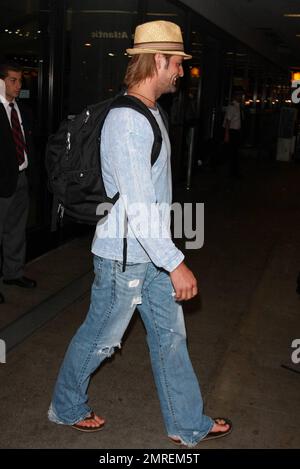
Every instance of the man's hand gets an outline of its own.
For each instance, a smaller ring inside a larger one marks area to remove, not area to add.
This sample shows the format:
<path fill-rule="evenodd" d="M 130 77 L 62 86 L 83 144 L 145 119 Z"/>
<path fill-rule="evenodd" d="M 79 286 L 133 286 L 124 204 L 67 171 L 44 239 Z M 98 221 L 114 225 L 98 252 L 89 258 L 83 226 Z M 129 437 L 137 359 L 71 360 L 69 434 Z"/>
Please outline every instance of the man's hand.
<path fill-rule="evenodd" d="M 178 301 L 188 300 L 194 297 L 198 292 L 197 281 L 191 270 L 186 266 L 183 261 L 177 268 L 170 273 L 171 280 L 175 290 L 176 294 L 175 298 Z"/>
<path fill-rule="evenodd" d="M 227 129 L 225 129 L 224 138 L 224 143 L 229 143 L 230 139 L 229 130 Z"/>
<path fill-rule="evenodd" d="M 230 121 L 227 119 L 226 118 L 225 124 L 224 139 L 224 143 L 229 143 L 230 139 L 230 135 L 229 131 L 230 127 Z"/>

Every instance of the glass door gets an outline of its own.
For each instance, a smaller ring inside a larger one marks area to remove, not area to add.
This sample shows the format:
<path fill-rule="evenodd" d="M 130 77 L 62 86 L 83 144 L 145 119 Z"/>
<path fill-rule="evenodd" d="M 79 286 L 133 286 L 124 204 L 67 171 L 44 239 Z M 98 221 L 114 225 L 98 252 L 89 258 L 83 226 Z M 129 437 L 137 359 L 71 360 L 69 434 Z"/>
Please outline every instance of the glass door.
<path fill-rule="evenodd" d="M 47 113 L 48 65 L 49 61 L 48 52 L 48 32 L 49 8 L 48 1 L 30 0 L 18 0 L 18 2 L 9 0 L 1 0 L 0 35 L 0 61 L 13 60 L 23 67 L 23 84 L 19 99 L 31 112 L 34 125 L 33 137 L 35 145 L 35 158 L 29 163 L 28 174 L 31 200 L 28 226 L 28 230 L 34 230 L 41 226 L 44 222 L 45 175 L 44 166 L 44 150 L 47 137 L 47 125 L 45 125 Z"/>

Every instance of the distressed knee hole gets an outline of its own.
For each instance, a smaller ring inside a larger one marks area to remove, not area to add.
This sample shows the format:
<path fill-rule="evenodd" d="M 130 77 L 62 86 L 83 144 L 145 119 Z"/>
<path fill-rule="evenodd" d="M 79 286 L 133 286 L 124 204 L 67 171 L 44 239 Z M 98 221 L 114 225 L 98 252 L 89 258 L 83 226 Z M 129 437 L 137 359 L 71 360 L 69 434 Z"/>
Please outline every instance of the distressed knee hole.
<path fill-rule="evenodd" d="M 103 348 L 99 349 L 97 353 L 100 355 L 105 355 L 107 359 L 108 358 L 112 356 L 115 350 L 115 348 L 121 348 L 121 344 L 119 343 L 115 345 L 102 347 Z"/>
<path fill-rule="evenodd" d="M 172 329 L 169 330 L 170 336 L 170 351 L 176 351 L 178 347 L 182 345 L 182 343 L 186 341 L 186 337 L 185 334 L 179 333 L 177 333 Z"/>
<path fill-rule="evenodd" d="M 138 286 L 140 282 L 140 280 L 138 279 L 133 279 L 135 280 L 130 280 L 128 283 L 129 288 L 134 288 Z"/>

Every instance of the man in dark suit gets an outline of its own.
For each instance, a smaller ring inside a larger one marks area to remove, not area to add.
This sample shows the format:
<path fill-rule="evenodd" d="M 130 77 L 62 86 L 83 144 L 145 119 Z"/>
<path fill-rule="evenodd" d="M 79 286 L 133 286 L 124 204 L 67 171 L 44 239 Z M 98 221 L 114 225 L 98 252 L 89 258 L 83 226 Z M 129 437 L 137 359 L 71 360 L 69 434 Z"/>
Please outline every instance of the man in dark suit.
<path fill-rule="evenodd" d="M 0 242 L 2 246 L 2 262 L 3 284 L 14 285 L 25 288 L 33 288 L 37 285 L 35 281 L 24 276 L 24 270 L 26 247 L 26 227 L 29 204 L 29 199 L 26 169 L 30 163 L 31 151 L 31 136 L 30 123 L 27 115 L 21 104 L 16 102 L 16 98 L 19 96 L 22 84 L 22 69 L 17 63 L 7 62 L 0 65 L 1 90 L 0 95 L 0 140 L 1 144 L 0 153 Z M 0 303 L 4 301 L 3 295 L 0 294 Z"/>

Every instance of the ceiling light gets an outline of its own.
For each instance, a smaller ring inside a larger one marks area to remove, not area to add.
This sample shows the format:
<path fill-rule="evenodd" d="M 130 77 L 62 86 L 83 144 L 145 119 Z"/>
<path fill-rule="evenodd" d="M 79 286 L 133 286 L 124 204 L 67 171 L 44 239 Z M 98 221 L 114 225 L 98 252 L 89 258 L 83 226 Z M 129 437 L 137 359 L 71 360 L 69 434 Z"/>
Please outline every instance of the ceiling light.
<path fill-rule="evenodd" d="M 300 72 L 292 72 L 292 81 L 300 80 Z"/>
<path fill-rule="evenodd" d="M 195 66 L 191 68 L 190 71 L 190 76 L 193 78 L 199 78 L 200 76 L 200 69 L 199 67 L 195 67 Z"/>
<path fill-rule="evenodd" d="M 285 17 L 298 18 L 300 17 L 300 13 L 285 13 L 283 16 Z"/>

